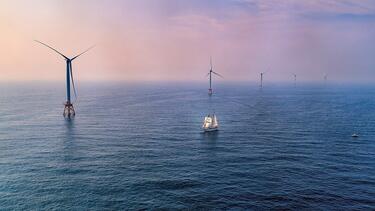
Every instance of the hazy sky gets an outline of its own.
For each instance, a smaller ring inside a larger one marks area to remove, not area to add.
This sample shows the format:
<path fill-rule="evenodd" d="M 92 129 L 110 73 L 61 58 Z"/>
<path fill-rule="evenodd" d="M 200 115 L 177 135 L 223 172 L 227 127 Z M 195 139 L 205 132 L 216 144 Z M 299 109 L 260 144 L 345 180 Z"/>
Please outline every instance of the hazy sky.
<path fill-rule="evenodd" d="M 375 1 L 371 0 L 186 0 L 135 0 L 131 1 L 117 0 L 0 0 L 0 80 L 65 80 L 65 61 L 55 53 L 32 40 L 37 39 L 50 44 L 68 56 L 74 56 L 93 44 L 98 46 L 72 63 L 76 80 L 206 80 L 205 75 L 209 68 L 209 57 L 212 56 L 215 70 L 225 76 L 226 80 L 258 80 L 259 72 L 267 71 L 267 80 L 292 80 L 292 73 L 297 73 L 299 80 L 314 81 L 323 79 L 323 75 L 327 72 L 329 80 L 346 81 L 375 81 Z"/>

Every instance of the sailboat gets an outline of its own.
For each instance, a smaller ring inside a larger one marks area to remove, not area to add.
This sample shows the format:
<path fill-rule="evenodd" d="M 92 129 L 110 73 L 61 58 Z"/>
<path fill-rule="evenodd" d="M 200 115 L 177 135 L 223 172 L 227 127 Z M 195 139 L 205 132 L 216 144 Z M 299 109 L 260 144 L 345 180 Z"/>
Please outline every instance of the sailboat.
<path fill-rule="evenodd" d="M 218 125 L 219 127 L 218 123 L 217 118 L 215 114 L 211 114 L 207 115 L 204 119 L 204 121 L 202 127 L 205 132 L 216 131 L 218 130 Z"/>

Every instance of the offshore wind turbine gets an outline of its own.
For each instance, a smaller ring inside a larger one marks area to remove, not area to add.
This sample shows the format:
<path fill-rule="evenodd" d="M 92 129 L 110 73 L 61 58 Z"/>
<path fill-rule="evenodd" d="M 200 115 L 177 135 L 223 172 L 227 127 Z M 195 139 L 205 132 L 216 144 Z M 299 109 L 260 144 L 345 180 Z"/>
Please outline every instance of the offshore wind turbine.
<path fill-rule="evenodd" d="M 263 75 L 267 72 L 261 72 L 260 75 L 260 86 L 262 89 L 263 85 Z"/>
<path fill-rule="evenodd" d="M 224 77 L 218 73 L 217 73 L 213 71 L 212 59 L 210 56 L 210 70 L 208 74 L 206 75 L 209 76 L 209 87 L 208 94 L 211 96 L 213 92 L 212 89 L 212 74 L 214 74 L 222 78 Z"/>
<path fill-rule="evenodd" d="M 294 87 L 296 87 L 297 81 L 297 75 L 293 73 L 294 79 Z"/>
<path fill-rule="evenodd" d="M 64 109 L 63 116 L 69 118 L 75 116 L 75 112 L 71 99 L 71 82 L 74 93 L 75 97 L 76 97 L 76 92 L 73 75 L 72 65 L 72 61 L 74 60 L 94 47 L 95 46 L 92 46 L 86 50 L 79 54 L 71 58 L 69 58 L 55 49 L 48 45 L 37 40 L 33 40 L 49 48 L 57 53 L 65 59 L 66 63 L 66 85 L 67 97 L 66 101 L 64 105 Z"/>
<path fill-rule="evenodd" d="M 326 73 L 324 76 L 324 83 L 326 83 L 328 78 L 328 75 Z"/>

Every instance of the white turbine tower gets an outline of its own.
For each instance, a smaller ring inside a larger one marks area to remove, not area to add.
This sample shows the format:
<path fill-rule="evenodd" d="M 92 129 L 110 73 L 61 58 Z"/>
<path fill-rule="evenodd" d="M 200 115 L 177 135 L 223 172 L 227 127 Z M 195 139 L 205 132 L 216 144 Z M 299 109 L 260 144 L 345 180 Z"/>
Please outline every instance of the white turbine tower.
<path fill-rule="evenodd" d="M 213 92 L 212 89 L 212 74 L 214 74 L 222 78 L 224 77 L 218 73 L 217 73 L 213 71 L 212 59 L 210 56 L 210 69 L 208 74 L 206 75 L 209 76 L 209 87 L 208 94 L 211 96 Z"/>

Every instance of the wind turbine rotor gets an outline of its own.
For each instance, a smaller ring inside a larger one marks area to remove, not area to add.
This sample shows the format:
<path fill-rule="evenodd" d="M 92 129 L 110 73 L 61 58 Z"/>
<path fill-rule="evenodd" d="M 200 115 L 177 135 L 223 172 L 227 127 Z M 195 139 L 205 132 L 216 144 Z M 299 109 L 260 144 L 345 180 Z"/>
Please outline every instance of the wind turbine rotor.
<path fill-rule="evenodd" d="M 39 43 L 51 49 L 63 57 L 67 60 L 68 60 L 70 59 L 55 49 L 48 45 L 44 43 L 37 40 L 34 40 L 34 41 Z"/>
<path fill-rule="evenodd" d="M 210 71 L 212 71 L 213 67 L 212 62 L 212 57 L 210 57 L 210 69 L 211 67 Z"/>
<path fill-rule="evenodd" d="M 74 81 L 73 74 L 72 65 L 70 61 L 69 63 L 70 73 L 72 84 L 74 94 L 75 98 L 76 100 L 77 98 L 77 94 Z"/>
<path fill-rule="evenodd" d="M 213 71 L 211 72 L 218 76 L 222 78 L 225 78 L 223 76 L 218 73 L 217 73 Z"/>
<path fill-rule="evenodd" d="M 71 61 L 72 61 L 82 55 L 90 50 L 96 46 L 94 45 L 90 47 L 81 53 L 71 59 Z"/>

